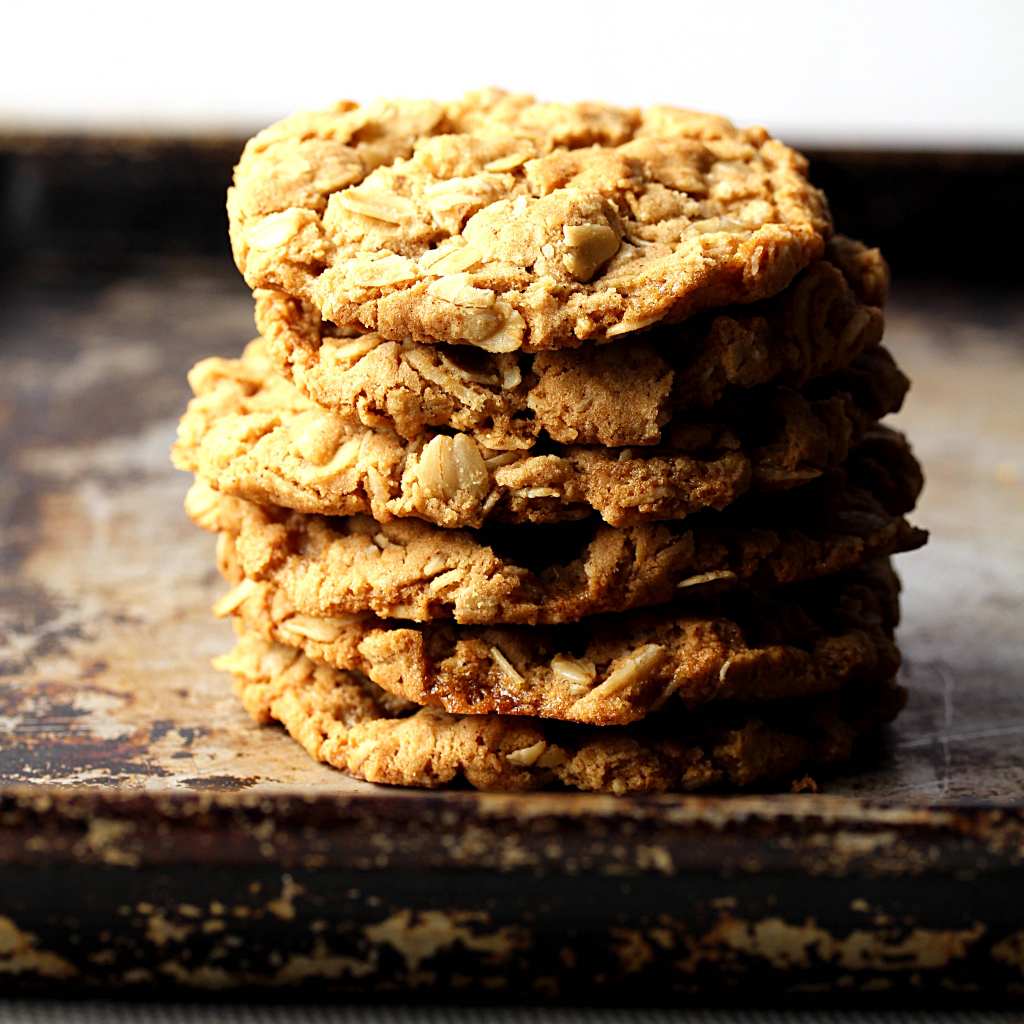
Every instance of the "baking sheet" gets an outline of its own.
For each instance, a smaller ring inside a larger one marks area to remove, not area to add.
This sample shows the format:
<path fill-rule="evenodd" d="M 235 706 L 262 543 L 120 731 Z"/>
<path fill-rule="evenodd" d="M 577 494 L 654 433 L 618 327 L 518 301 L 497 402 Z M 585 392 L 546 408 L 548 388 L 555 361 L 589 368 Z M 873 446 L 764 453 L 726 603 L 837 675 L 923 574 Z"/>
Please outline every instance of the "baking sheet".
<path fill-rule="evenodd" d="M 200 994 L 483 1003 L 850 1005 L 1019 1003 L 1024 996 L 1024 929 L 1019 908 L 1024 847 L 1024 651 L 1020 640 L 1024 602 L 1024 298 L 933 289 L 898 292 L 889 313 L 889 344 L 915 383 L 899 422 L 912 436 L 930 479 L 913 521 L 933 529 L 931 545 L 899 559 L 906 585 L 901 639 L 911 702 L 868 761 L 819 778 L 821 795 L 756 792 L 620 798 L 562 792 L 504 795 L 373 787 L 316 764 L 279 729 L 254 726 L 208 661 L 232 645 L 231 630 L 207 611 L 225 587 L 214 569 L 214 539 L 193 527 L 180 508 L 189 480 L 167 461 L 177 416 L 188 398 L 185 371 L 203 355 L 236 355 L 251 334 L 251 299 L 225 263 L 188 262 L 73 289 L 55 283 L 0 295 L 0 861 L 0 989 L 69 993 Z"/>

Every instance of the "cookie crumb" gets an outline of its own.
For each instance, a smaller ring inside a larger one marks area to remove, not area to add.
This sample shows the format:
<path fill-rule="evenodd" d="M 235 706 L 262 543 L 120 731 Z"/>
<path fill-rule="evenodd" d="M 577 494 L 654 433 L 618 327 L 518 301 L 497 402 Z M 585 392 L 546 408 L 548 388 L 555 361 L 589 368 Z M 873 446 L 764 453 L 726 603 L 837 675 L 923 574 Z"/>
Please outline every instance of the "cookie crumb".
<path fill-rule="evenodd" d="M 803 778 L 792 782 L 791 788 L 791 792 L 796 793 L 801 793 L 805 792 L 814 793 L 819 793 L 820 789 L 818 783 L 809 775 L 805 774 Z"/>

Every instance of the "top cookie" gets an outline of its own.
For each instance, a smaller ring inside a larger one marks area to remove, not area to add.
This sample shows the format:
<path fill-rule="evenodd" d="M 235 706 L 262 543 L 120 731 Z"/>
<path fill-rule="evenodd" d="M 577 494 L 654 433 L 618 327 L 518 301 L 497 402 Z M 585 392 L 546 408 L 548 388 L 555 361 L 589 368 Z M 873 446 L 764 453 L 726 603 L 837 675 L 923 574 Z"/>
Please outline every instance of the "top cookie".
<path fill-rule="evenodd" d="M 660 322 L 676 322 L 700 310 L 765 298 L 780 292 L 802 268 L 821 255 L 832 228 L 824 196 L 807 182 L 805 159 L 758 128 L 738 129 L 722 118 L 666 107 L 627 111 L 602 104 L 546 104 L 489 89 L 448 104 L 384 100 L 363 108 L 346 102 L 322 113 L 294 115 L 259 134 L 246 145 L 227 198 L 233 253 L 250 287 L 281 291 L 308 302 L 335 325 L 379 332 L 387 340 L 473 344 L 489 352 L 538 351 L 620 336 Z"/>

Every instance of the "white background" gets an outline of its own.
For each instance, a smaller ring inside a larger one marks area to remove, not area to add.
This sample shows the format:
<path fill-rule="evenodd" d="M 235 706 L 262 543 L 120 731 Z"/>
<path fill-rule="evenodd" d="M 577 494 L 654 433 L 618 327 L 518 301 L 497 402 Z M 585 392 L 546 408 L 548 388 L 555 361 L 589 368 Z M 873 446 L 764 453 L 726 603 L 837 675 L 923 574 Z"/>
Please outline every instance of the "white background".
<path fill-rule="evenodd" d="M 446 98 L 488 83 L 553 99 L 601 98 L 624 104 L 663 102 L 722 112 L 741 123 L 760 122 L 795 144 L 1024 148 L 1024 0 L 776 0 L 704 0 L 700 3 L 630 0 L 616 2 L 496 0 L 405 3 L 389 0 L 220 3 L 191 0 L 111 2 L 4 0 L 0 22 L 0 128 L 247 132 L 296 109 L 324 106 L 336 99 L 402 95 Z"/>

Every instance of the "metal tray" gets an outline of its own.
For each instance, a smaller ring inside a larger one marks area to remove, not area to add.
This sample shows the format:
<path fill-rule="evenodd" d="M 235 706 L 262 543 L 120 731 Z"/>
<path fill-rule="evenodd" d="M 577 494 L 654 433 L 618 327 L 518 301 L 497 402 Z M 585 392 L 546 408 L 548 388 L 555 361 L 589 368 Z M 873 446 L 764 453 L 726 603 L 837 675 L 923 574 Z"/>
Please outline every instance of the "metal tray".
<path fill-rule="evenodd" d="M 897 423 L 911 433 L 929 483 L 914 520 L 934 532 L 928 548 L 898 560 L 904 576 L 903 677 L 912 699 L 882 744 L 846 771 L 820 776 L 821 795 L 758 792 L 628 799 L 554 792 L 521 796 L 386 789 L 356 782 L 310 760 L 281 730 L 253 726 L 208 660 L 231 645 L 230 628 L 207 613 L 224 586 L 214 570 L 214 540 L 189 524 L 180 507 L 189 479 L 171 469 L 167 455 L 187 393 L 184 372 L 203 355 L 236 353 L 251 334 L 251 299 L 223 264 L 191 261 L 93 286 L 37 285 L 6 293 L 0 335 L 0 522 L 0 985 L 8 989 L 216 992 L 263 989 L 307 997 L 461 1001 L 950 1003 L 1024 1000 L 1024 364 L 1022 299 L 927 288 L 897 293 L 889 315 L 888 342 L 915 384 Z"/>

